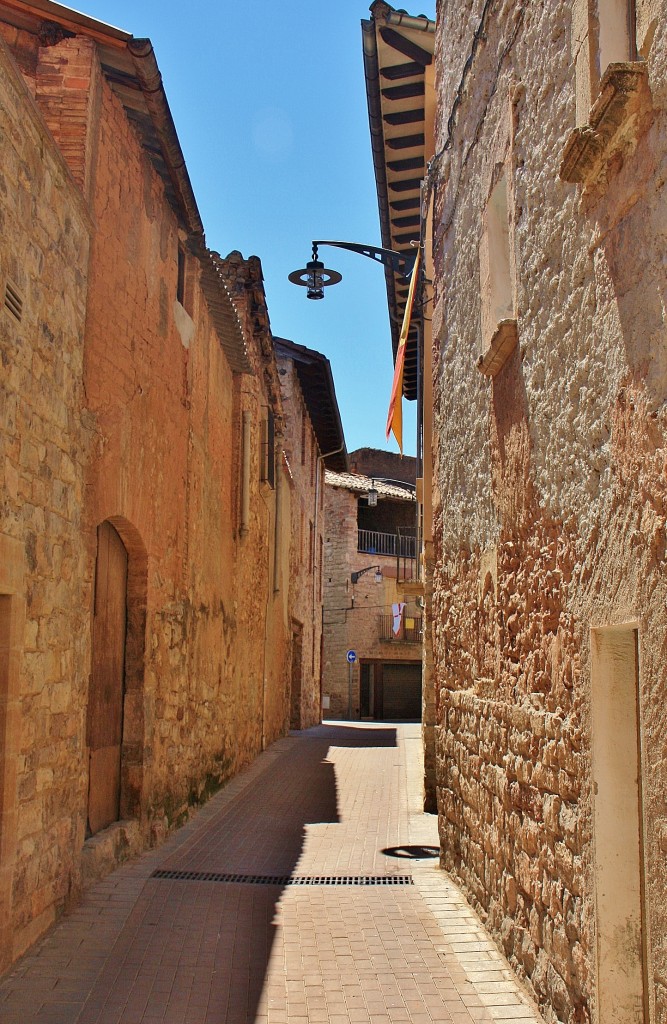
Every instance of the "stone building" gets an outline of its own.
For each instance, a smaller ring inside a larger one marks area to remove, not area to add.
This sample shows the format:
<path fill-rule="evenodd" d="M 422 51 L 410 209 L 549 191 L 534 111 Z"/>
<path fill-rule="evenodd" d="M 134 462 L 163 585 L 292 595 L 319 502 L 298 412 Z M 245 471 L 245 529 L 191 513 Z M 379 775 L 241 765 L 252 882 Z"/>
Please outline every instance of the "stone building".
<path fill-rule="evenodd" d="M 356 473 L 326 472 L 323 625 L 323 716 L 336 719 L 419 719 L 421 715 L 421 658 L 422 626 L 421 598 L 416 597 L 416 510 L 414 486 L 399 479 L 411 473 L 403 474 L 399 457 L 393 455 L 392 482 Z M 381 469 L 386 470 L 386 453 L 380 453 Z M 350 650 L 357 656 L 352 663 L 346 659 Z M 356 464 L 357 452 L 351 452 L 350 463 Z"/>
<path fill-rule="evenodd" d="M 206 248 L 201 221 L 150 43 L 44 0 L 0 3 L 0 358 L 0 965 L 5 966 L 45 930 L 86 882 L 162 836 L 288 727 L 290 680 L 291 477 L 283 451 L 283 406 L 258 260 L 216 256 Z"/>
<path fill-rule="evenodd" d="M 667 588 L 667 347 L 665 274 L 667 125 L 667 7 L 663 0 L 629 3 L 577 0 L 559 4 L 442 2 L 438 2 L 436 154 L 427 177 L 434 204 L 434 649 L 437 690 L 437 780 L 443 865 L 461 882 L 519 974 L 527 978 L 549 1022 L 667 1022 L 667 804 L 667 747 L 665 643 Z"/>
<path fill-rule="evenodd" d="M 291 517 L 289 526 L 292 539 L 289 583 L 291 624 L 290 725 L 293 729 L 307 728 L 321 722 L 323 569 L 325 470 L 344 472 L 347 467 L 347 453 L 329 360 L 320 353 L 282 338 L 274 338 L 284 413 L 284 444 L 289 474 L 291 498 Z"/>

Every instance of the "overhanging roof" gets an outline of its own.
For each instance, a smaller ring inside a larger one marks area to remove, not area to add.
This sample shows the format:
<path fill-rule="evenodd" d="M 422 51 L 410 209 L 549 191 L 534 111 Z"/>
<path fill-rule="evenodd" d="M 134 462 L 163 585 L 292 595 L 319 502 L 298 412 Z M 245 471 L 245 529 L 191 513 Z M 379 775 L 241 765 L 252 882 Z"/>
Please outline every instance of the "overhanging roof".
<path fill-rule="evenodd" d="M 103 73 L 112 90 L 122 104 L 129 120 L 136 129 L 140 142 L 164 184 L 166 197 L 180 225 L 188 233 L 190 250 L 200 261 L 202 287 L 217 335 L 233 372 L 252 373 L 241 322 L 231 297 L 218 268 L 215 257 L 205 246 L 203 226 L 151 42 L 89 17 L 69 7 L 47 0 L 0 0 L 0 17 L 8 23 L 42 38 L 47 34 L 52 41 L 72 35 L 87 36 L 95 41 Z"/>
<path fill-rule="evenodd" d="M 327 471 L 325 478 L 327 485 L 337 488 L 349 490 L 361 495 L 366 494 L 372 489 L 376 490 L 379 498 L 391 499 L 414 503 L 416 499 L 415 493 L 407 488 L 385 482 L 377 478 L 372 478 L 359 474 L 343 472 L 333 472 Z"/>
<path fill-rule="evenodd" d="M 419 240 L 420 222 L 420 186 L 426 172 L 426 163 L 433 153 L 435 106 L 433 55 L 436 23 L 423 16 L 414 17 L 395 9 L 382 0 L 371 3 L 371 19 L 362 21 L 363 51 L 371 140 L 383 246 L 401 252 L 414 252 L 413 242 Z M 408 282 L 387 267 L 385 272 L 394 357 L 395 359 L 408 292 Z M 403 395 L 409 399 L 416 399 L 418 382 L 416 329 L 413 325 L 408 338 L 403 381 Z"/>
<path fill-rule="evenodd" d="M 285 339 L 274 337 L 274 346 L 277 357 L 289 358 L 294 364 L 304 399 L 323 459 L 324 464 L 327 469 L 345 472 L 348 466 L 348 460 L 342 424 L 336 396 L 331 368 L 329 360 L 320 353 Z"/>

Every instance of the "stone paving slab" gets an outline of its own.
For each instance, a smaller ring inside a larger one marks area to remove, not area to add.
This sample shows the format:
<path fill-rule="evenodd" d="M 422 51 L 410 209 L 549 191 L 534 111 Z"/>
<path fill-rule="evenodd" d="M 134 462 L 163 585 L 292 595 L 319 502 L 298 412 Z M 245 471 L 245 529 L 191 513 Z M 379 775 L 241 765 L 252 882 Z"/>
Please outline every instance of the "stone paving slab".
<path fill-rule="evenodd" d="M 331 723 L 279 741 L 213 799 L 167 843 L 114 873 L 89 891 L 81 904 L 0 982 L 0 1021 L 4 1024 L 321 1024 L 468 1024 L 472 1022 L 539 1023 L 541 1019 L 457 887 L 436 865 L 437 825 L 434 817 L 421 813 L 420 726 Z M 185 872 L 283 876 L 371 876 L 399 883 L 405 875 L 412 884 L 256 884 L 180 877 Z M 157 868 L 176 877 L 151 877 Z"/>

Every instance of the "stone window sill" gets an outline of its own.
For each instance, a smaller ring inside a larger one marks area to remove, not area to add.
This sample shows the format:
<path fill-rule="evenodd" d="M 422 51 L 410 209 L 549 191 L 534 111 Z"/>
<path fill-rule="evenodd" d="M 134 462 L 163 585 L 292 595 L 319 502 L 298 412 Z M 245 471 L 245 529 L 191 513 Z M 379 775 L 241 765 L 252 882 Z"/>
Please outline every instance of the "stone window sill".
<path fill-rule="evenodd" d="M 638 140 L 645 130 L 651 113 L 652 106 L 647 74 L 647 64 L 642 61 L 611 63 L 603 75 L 598 96 L 590 112 L 589 123 L 573 130 L 565 145 L 559 176 L 564 181 L 589 187 L 599 184 L 615 162 L 634 151 Z"/>
<path fill-rule="evenodd" d="M 487 376 L 494 377 L 502 368 L 518 343 L 517 321 L 513 319 L 505 319 L 498 324 L 493 334 L 489 345 L 484 354 L 479 357 L 477 365 L 480 371 Z"/>

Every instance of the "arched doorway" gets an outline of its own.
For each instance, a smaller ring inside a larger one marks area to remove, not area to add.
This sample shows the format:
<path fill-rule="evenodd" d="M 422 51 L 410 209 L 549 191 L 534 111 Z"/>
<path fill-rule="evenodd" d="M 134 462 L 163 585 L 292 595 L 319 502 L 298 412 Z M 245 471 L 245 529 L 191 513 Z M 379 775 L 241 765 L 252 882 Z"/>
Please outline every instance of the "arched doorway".
<path fill-rule="evenodd" d="M 121 538 L 110 522 L 106 521 L 98 526 L 92 642 L 92 662 L 87 721 L 87 742 L 89 749 L 89 775 L 87 833 L 92 836 L 120 818 L 121 769 L 127 621 L 127 598 L 128 554 Z"/>

